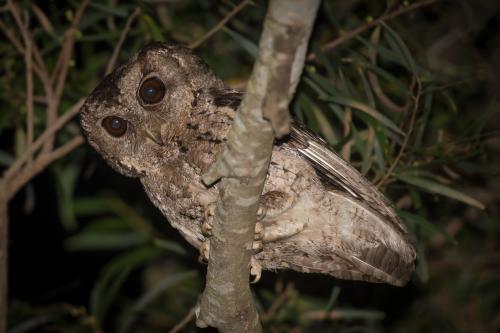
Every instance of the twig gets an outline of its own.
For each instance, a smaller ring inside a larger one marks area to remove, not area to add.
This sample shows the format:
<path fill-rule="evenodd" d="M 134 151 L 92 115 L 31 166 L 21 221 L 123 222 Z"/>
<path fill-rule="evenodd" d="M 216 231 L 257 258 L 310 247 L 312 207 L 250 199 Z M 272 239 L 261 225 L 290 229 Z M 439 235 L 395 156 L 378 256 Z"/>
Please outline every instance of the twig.
<path fill-rule="evenodd" d="M 183 319 L 172 328 L 168 333 L 177 333 L 181 331 L 190 321 L 194 318 L 197 305 L 193 306 Z"/>
<path fill-rule="evenodd" d="M 4 22 L 0 19 L 0 30 L 2 31 L 9 41 L 14 47 L 18 53 L 24 57 L 25 57 L 26 50 L 24 48 L 14 35 L 12 31 L 8 28 L 7 27 Z M 46 86 L 44 82 L 44 74 L 42 70 L 36 63 L 32 63 L 32 68 L 33 70 L 40 79 L 44 85 L 45 88 Z M 42 97 L 46 100 L 48 98 L 44 97 Z M 47 92 L 47 89 L 44 90 Z M 49 88 L 50 90 L 50 86 L 49 84 Z"/>
<path fill-rule="evenodd" d="M 384 92 L 380 84 L 379 79 L 377 75 L 371 71 L 367 71 L 368 79 L 374 92 L 378 99 L 386 108 L 395 112 L 403 112 L 406 106 L 400 106 L 393 102 Z M 369 49 L 369 58 L 372 64 L 376 66 L 377 60 L 377 51 L 374 49 Z M 371 40 L 374 45 L 378 44 L 380 37 L 380 30 L 378 27 L 371 36 Z"/>
<path fill-rule="evenodd" d="M 50 84 L 48 72 L 45 63 L 42 58 L 41 53 L 30 32 L 25 27 L 21 19 L 19 9 L 15 3 L 11 0 L 7 0 L 7 6 L 17 25 L 22 34 L 27 36 L 31 44 L 33 57 L 36 64 L 39 69 L 37 73 L 45 88 L 47 88 L 47 83 L 49 89 L 45 91 L 48 95 L 50 91 Z"/>
<path fill-rule="evenodd" d="M 413 11 L 421 7 L 429 5 L 434 3 L 439 0 L 421 0 L 423 1 L 416 2 L 411 5 L 403 7 L 383 15 L 374 20 L 371 21 L 340 36 L 334 40 L 322 46 L 321 49 L 323 51 L 328 51 L 333 49 L 337 47 L 343 43 L 353 38 L 375 26 L 381 23 L 392 19 L 403 14 Z M 312 61 L 316 59 L 316 55 L 314 53 L 310 53 L 307 57 L 307 61 Z"/>
<path fill-rule="evenodd" d="M 386 317 L 385 316 L 384 312 L 361 310 L 342 310 L 340 309 L 327 312 L 319 310 L 314 310 L 303 313 L 300 317 L 301 320 L 316 320 L 321 321 L 326 319 L 335 321 L 336 320 L 352 320 L 356 319 L 373 320 L 380 320 Z"/>
<path fill-rule="evenodd" d="M 90 2 L 90 0 L 85 0 L 81 2 L 80 1 L 80 5 L 72 22 L 69 28 L 65 31 L 63 44 L 57 61 L 52 72 L 51 80 L 54 81 L 58 80 L 58 77 L 65 64 L 69 61 L 69 57 L 71 54 L 76 29 L 82 16 L 85 9 Z"/>
<path fill-rule="evenodd" d="M 15 175 L 31 155 L 44 144 L 47 139 L 55 133 L 78 113 L 80 109 L 83 104 L 83 99 L 78 100 L 71 108 L 58 118 L 54 124 L 50 127 L 45 130 L 34 142 L 30 149 L 26 151 L 20 156 L 16 160 L 5 172 L 3 178 L 7 179 Z"/>
<path fill-rule="evenodd" d="M 23 38 L 25 45 L 26 82 L 26 93 L 27 119 L 26 127 L 27 135 L 26 145 L 25 149 L 29 150 L 31 145 L 33 141 L 34 131 L 33 117 L 34 109 L 34 103 L 33 99 L 34 91 L 33 85 L 32 64 L 32 45 L 28 35 L 25 31 L 29 31 L 29 16 L 27 10 L 25 13 L 25 29 L 23 29 Z M 28 164 L 31 164 L 32 160 L 31 154 L 28 159 Z"/>
<path fill-rule="evenodd" d="M 10 30 L 0 18 L 0 29 L 18 52 L 19 53 L 24 56 L 25 54 L 25 50 L 21 43 L 20 42 L 15 36 L 11 29 Z"/>
<path fill-rule="evenodd" d="M 262 320 L 264 323 L 270 320 L 275 314 L 278 310 L 285 302 L 289 298 L 291 294 L 294 289 L 294 287 L 293 283 L 288 283 L 284 291 L 279 295 L 276 298 L 267 311 L 261 316 Z"/>
<path fill-rule="evenodd" d="M 129 16 L 126 22 L 125 26 L 117 43 L 113 51 L 112 55 L 108 64 L 105 71 L 106 75 L 110 73 L 115 66 L 118 58 L 119 53 L 121 49 L 127 35 L 131 27 L 133 21 L 141 12 L 141 11 L 140 7 L 136 7 L 132 14 Z"/>
<path fill-rule="evenodd" d="M 47 107 L 47 127 L 50 127 L 57 120 L 57 112 L 65 86 L 67 74 L 69 70 L 71 57 L 74 46 L 76 32 L 79 23 L 87 6 L 90 2 L 90 0 L 81 1 L 71 25 L 65 32 L 65 37 L 63 43 L 55 69 L 53 73 L 52 78 L 56 81 L 53 98 L 49 99 L 49 103 Z M 46 152 L 52 148 L 53 144 L 54 138 L 50 137 L 45 142 L 43 150 Z"/>
<path fill-rule="evenodd" d="M 236 15 L 245 7 L 250 3 L 253 1 L 251 0 L 244 0 L 239 4 L 220 21 L 199 39 L 193 42 L 188 46 L 193 49 L 194 49 L 198 47 L 202 44 L 214 34 L 218 31 L 232 18 Z"/>
<path fill-rule="evenodd" d="M 400 160 L 404 152 L 409 141 L 409 139 L 413 131 L 417 112 L 418 110 L 421 93 L 421 83 L 417 78 L 416 82 L 417 86 L 417 95 L 416 93 L 414 104 L 410 121 L 409 128 L 405 136 L 402 144 L 398 154 L 384 176 L 376 185 L 377 189 L 384 185 L 391 176 Z"/>
<path fill-rule="evenodd" d="M 16 192 L 22 187 L 32 178 L 37 174 L 43 170 L 50 164 L 55 161 L 61 158 L 70 152 L 85 141 L 82 136 L 78 135 L 63 145 L 52 151 L 51 152 L 40 155 L 32 165 L 27 167 L 8 184 L 7 191 L 7 198 L 11 199 Z"/>
<path fill-rule="evenodd" d="M 31 7 L 31 8 L 37 19 L 40 24 L 45 32 L 50 35 L 54 35 L 54 29 L 50 21 L 43 11 L 41 10 L 39 6 L 32 2 Z"/>

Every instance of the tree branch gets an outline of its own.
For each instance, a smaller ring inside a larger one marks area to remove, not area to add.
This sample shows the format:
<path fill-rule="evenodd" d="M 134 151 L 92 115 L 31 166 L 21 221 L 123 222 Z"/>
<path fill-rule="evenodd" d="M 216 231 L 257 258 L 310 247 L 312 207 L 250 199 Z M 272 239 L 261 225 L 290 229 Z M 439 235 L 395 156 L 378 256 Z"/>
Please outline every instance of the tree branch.
<path fill-rule="evenodd" d="M 303 68 L 308 42 L 320 0 L 303 1 L 299 0 L 271 0 L 259 46 L 259 55 L 247 87 L 247 91 L 240 109 L 228 134 L 225 150 L 202 178 L 205 183 L 210 184 L 222 177 L 216 211 L 213 224 L 213 235 L 210 240 L 210 256 L 205 290 L 201 298 L 197 325 L 201 327 L 212 326 L 216 327 L 222 332 L 260 332 L 261 328 L 256 309 L 253 303 L 248 281 L 251 254 L 257 210 L 271 155 L 274 137 L 285 134 L 289 125 L 288 105 L 294 93 Z"/>
<path fill-rule="evenodd" d="M 208 39 L 223 27 L 229 20 L 235 16 L 245 7 L 253 0 L 244 0 L 239 4 L 220 21 L 199 39 L 193 42 L 189 45 L 189 48 L 195 49 L 205 42 Z"/>
<path fill-rule="evenodd" d="M 83 136 L 78 135 L 63 145 L 52 151 L 48 153 L 41 154 L 32 165 L 28 165 L 25 169 L 10 182 L 7 187 L 7 198 L 11 199 L 20 188 L 24 186 L 27 182 L 37 174 L 45 169 L 49 165 L 53 162 L 61 158 L 66 155 L 73 150 L 78 146 L 84 142 Z"/>
<path fill-rule="evenodd" d="M 399 151 L 396 157 L 388 169 L 386 173 L 382 179 L 378 183 L 377 181 L 376 187 L 379 188 L 383 186 L 388 180 L 392 175 L 404 152 L 406 148 L 409 141 L 411 135 L 413 131 L 417 112 L 419 107 L 419 103 L 421 95 L 421 83 L 417 77 L 416 81 L 417 88 L 417 92 L 414 100 L 412 112 L 411 116 L 408 130 L 404 138 L 403 142 Z"/>
<path fill-rule="evenodd" d="M 120 52 L 126 37 L 127 36 L 132 24 L 134 20 L 141 12 L 141 11 L 140 7 L 136 7 L 134 11 L 132 13 L 128 18 L 126 22 L 125 26 L 115 47 L 113 51 L 112 55 L 107 65 L 105 73 L 106 75 L 110 73 L 113 69 L 115 66 Z"/>
<path fill-rule="evenodd" d="M 34 142 L 27 151 L 23 152 L 23 154 L 15 160 L 15 161 L 5 172 L 3 177 L 6 179 L 13 177 L 20 169 L 30 156 L 45 143 L 48 138 L 52 136 L 79 112 L 84 100 L 80 98 L 80 100 L 67 110 L 63 115 L 59 117 L 53 125 L 45 130 Z"/>
<path fill-rule="evenodd" d="M 54 94 L 52 98 L 49 98 L 49 103 L 47 107 L 47 127 L 53 126 L 57 119 L 57 113 L 60 103 L 66 82 L 67 75 L 69 71 L 71 57 L 75 42 L 75 37 L 78 26 L 87 6 L 88 6 L 91 0 L 82 0 L 77 10 L 72 23 L 69 28 L 65 31 L 63 43 L 56 66 L 52 74 L 52 78 L 56 81 L 55 84 Z M 52 149 L 54 140 L 53 135 L 46 140 L 42 151 L 46 152 Z"/>
<path fill-rule="evenodd" d="M 26 48 L 25 58 L 26 70 L 26 94 L 27 96 L 26 101 L 27 111 L 26 124 L 27 140 L 25 149 L 28 151 L 33 141 L 34 133 L 34 103 L 33 99 L 34 91 L 33 83 L 32 66 L 32 51 L 31 42 L 28 35 L 25 31 L 29 31 L 29 16 L 27 10 L 25 13 L 25 29 L 23 29 L 23 38 Z M 31 163 L 31 155 L 28 159 L 29 163 Z"/>
<path fill-rule="evenodd" d="M 323 51 L 329 51 L 337 47 L 343 43 L 359 35 L 367 30 L 384 22 L 392 19 L 403 14 L 413 11 L 421 7 L 429 5 L 434 3 L 439 0 L 421 0 L 423 1 L 416 2 L 410 5 L 402 7 L 398 9 L 385 14 L 381 16 L 374 20 L 370 21 L 365 24 L 358 27 L 340 36 L 334 40 L 322 46 L 321 49 Z M 314 53 L 310 53 L 307 57 L 307 61 L 312 61 L 316 59 L 316 55 Z"/>

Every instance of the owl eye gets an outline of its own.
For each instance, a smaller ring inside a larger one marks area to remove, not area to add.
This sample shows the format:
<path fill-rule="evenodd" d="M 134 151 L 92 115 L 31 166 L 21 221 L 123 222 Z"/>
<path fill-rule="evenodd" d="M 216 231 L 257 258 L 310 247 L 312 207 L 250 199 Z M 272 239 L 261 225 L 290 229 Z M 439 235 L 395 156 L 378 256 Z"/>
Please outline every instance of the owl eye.
<path fill-rule="evenodd" d="M 128 125 L 127 121 L 119 117 L 113 116 L 108 116 L 102 121 L 102 125 L 108 133 L 112 136 L 117 137 L 121 137 L 126 133 Z"/>
<path fill-rule="evenodd" d="M 155 77 L 151 77 L 143 82 L 139 90 L 139 95 L 142 100 L 145 104 L 155 104 L 161 101 L 165 94 L 166 89 L 164 84 L 159 78 Z"/>

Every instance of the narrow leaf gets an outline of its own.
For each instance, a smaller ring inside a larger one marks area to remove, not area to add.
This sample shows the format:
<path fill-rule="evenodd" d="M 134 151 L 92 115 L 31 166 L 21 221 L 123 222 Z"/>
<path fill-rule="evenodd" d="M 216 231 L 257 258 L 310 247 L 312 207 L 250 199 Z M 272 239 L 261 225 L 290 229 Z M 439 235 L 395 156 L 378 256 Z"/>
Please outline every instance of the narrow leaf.
<path fill-rule="evenodd" d="M 348 98 L 343 97 L 339 97 L 323 97 L 322 99 L 328 102 L 344 105 L 363 112 L 369 115 L 375 119 L 379 121 L 379 122 L 400 135 L 404 135 L 400 128 L 394 124 L 391 120 L 382 114 L 378 111 L 368 105 Z"/>
<path fill-rule="evenodd" d="M 431 180 L 414 176 L 406 175 L 396 175 L 396 177 L 406 183 L 420 188 L 428 192 L 442 195 L 462 202 L 477 208 L 481 209 L 485 208 L 484 204 L 475 199 L 470 196 L 449 187 L 438 183 Z"/>

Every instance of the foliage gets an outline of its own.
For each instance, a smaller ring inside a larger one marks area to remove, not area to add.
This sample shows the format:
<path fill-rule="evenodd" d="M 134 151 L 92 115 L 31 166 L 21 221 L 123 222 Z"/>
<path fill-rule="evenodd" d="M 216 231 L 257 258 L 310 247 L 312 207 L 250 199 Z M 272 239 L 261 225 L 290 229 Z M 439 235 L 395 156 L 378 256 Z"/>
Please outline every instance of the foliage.
<path fill-rule="evenodd" d="M 492 332 L 500 329 L 500 294 L 498 290 L 498 209 L 492 208 L 500 201 L 493 184 L 498 184 L 498 160 L 493 153 L 499 144 L 490 138 L 498 135 L 498 126 L 493 121 L 499 105 L 496 98 L 483 92 L 492 82 L 478 75 L 475 67 L 467 66 L 475 52 L 494 53 L 486 47 L 450 48 L 458 57 L 439 55 L 434 49 L 436 40 L 449 37 L 450 29 L 461 29 L 454 17 L 465 13 L 456 3 L 438 3 L 390 20 L 344 42 L 332 50 L 322 50 L 322 45 L 334 39 L 339 28 L 347 32 L 388 11 L 405 5 L 398 2 L 323 1 L 310 49 L 315 56 L 310 58 L 291 109 L 296 119 L 324 137 L 336 150 L 393 200 L 418 249 L 418 269 L 410 286 L 400 289 L 289 272 L 265 273 L 263 281 L 254 288 L 265 329 L 271 332 L 387 332 L 443 332 Z M 47 298 L 42 302 L 32 302 L 33 295 L 19 297 L 16 286 L 11 291 L 10 332 L 30 332 L 42 327 L 63 332 L 154 332 L 171 328 L 189 312 L 203 288 L 204 272 L 191 248 L 170 228 L 143 195 L 137 183 L 114 174 L 89 147 L 80 147 L 41 176 L 46 181 L 30 183 L 24 193 L 16 197 L 11 214 L 14 231 L 25 217 L 20 205 L 42 211 L 50 193 L 57 197 L 57 214 L 48 215 L 60 222 L 46 225 L 62 235 L 51 240 L 64 244 L 63 252 L 71 258 L 86 258 L 87 263 L 72 274 L 86 276 L 88 288 L 80 287 L 84 300 L 68 295 Z M 235 5 L 232 1 L 152 1 L 119 3 L 95 0 L 86 11 L 78 27 L 76 47 L 62 101 L 62 110 L 90 92 L 100 79 L 128 18 L 138 5 L 142 12 L 133 23 L 119 57 L 124 60 L 149 41 L 162 40 L 189 44 L 224 17 Z M 267 4 L 259 1 L 243 10 L 197 51 L 232 87 L 243 88 L 255 58 L 260 28 Z M 4 168 L 23 152 L 26 143 L 25 68 L 14 48 L 4 38 L 0 44 L 0 99 L 4 109 L 0 116 L 0 167 Z M 30 18 L 30 25 L 48 67 L 53 68 L 66 26 L 74 17 L 77 1 L 52 1 L 42 8 L 49 21 L 45 24 L 34 14 L 33 3 L 25 0 L 21 5 Z M 35 133 L 40 133 L 45 125 L 43 101 L 36 101 L 34 117 Z M 477 31 L 487 35 L 496 31 L 485 23 L 491 13 L 484 12 L 475 22 Z M 76 121 L 59 134 L 56 140 L 63 142 L 79 131 Z M 35 271 L 25 270 L 49 279 L 59 271 Z M 22 242 L 28 229 L 13 234 L 14 242 Z M 12 27 L 12 18 L 3 10 L 0 17 Z M 19 257 L 14 250 L 10 266 L 19 265 Z M 491 4 L 488 11 L 499 14 L 500 6 Z M 42 90 L 41 83 L 35 80 L 35 96 Z M 193 321 L 184 330 L 196 331 Z M 81 272 L 98 269 L 90 276 Z"/>

